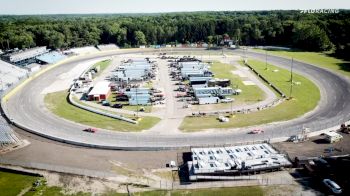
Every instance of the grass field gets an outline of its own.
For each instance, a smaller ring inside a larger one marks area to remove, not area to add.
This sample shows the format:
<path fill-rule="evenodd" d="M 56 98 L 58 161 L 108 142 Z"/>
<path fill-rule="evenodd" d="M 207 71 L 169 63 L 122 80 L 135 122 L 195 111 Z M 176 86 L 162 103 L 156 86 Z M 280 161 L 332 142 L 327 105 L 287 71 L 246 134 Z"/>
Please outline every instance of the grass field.
<path fill-rule="evenodd" d="M 345 60 L 339 59 L 336 58 L 331 56 L 329 52 L 328 53 L 314 52 L 291 51 L 272 50 L 268 50 L 268 54 L 269 54 L 290 58 L 294 57 L 293 58 L 299 61 L 300 61 L 312 64 L 332 70 L 350 77 L 350 62 Z M 265 53 L 265 50 L 261 49 L 253 49 L 256 51 Z"/>
<path fill-rule="evenodd" d="M 93 195 L 90 193 L 79 192 L 74 194 L 65 194 L 63 188 L 55 186 L 51 187 L 46 186 L 44 178 L 40 177 L 35 177 L 27 175 L 4 172 L 0 171 L 0 196 L 8 196 L 19 195 L 19 193 L 23 193 L 24 196 L 62 196 L 66 195 L 75 196 L 84 196 Z M 262 188 L 257 186 L 253 186 L 251 187 L 245 187 L 223 188 L 204 189 L 188 190 L 159 191 L 153 191 L 133 193 L 132 195 L 147 196 L 164 196 L 169 195 L 178 196 L 182 195 L 195 196 L 207 195 L 209 196 L 213 195 L 228 196 L 235 195 L 256 196 L 263 195 L 264 192 Z M 106 195 L 121 196 L 125 196 L 129 195 L 125 193 L 118 193 L 111 191 L 101 195 L 108 196 Z M 33 183 L 38 180 L 40 180 L 41 184 L 40 186 L 33 188 Z"/>
<path fill-rule="evenodd" d="M 119 131 L 131 132 L 136 132 L 148 129 L 152 127 L 160 121 L 160 119 L 155 117 L 142 117 L 138 124 L 133 124 L 123 121 L 111 118 L 96 114 L 90 112 L 76 107 L 68 103 L 66 98 L 68 94 L 66 91 L 60 91 L 58 92 L 52 93 L 45 95 L 45 104 L 48 109 L 58 116 L 72 121 L 94 127 L 112 130 Z"/>
<path fill-rule="evenodd" d="M 49 187 L 44 184 L 46 184 L 44 178 L 40 177 L 33 176 L 13 173 L 0 171 L 0 195 L 3 196 L 12 196 L 16 195 L 33 196 L 37 196 L 41 195 L 46 196 L 61 196 L 68 195 L 63 193 L 62 192 L 63 188 L 57 187 Z M 85 196 L 90 195 L 92 194 L 79 192 L 80 193 L 72 194 L 69 195 L 73 196 Z M 41 183 L 38 187 L 33 186 L 33 183 L 37 181 L 37 179 Z"/>
<path fill-rule="evenodd" d="M 62 196 L 66 195 L 75 196 L 87 196 L 92 195 L 92 193 L 80 192 L 73 194 L 66 194 L 63 188 L 55 186 L 51 187 L 46 186 L 44 178 L 40 177 L 35 177 L 21 174 L 17 174 L 5 172 L 0 172 L 0 196 L 8 196 L 19 195 L 20 193 L 25 196 Z M 212 196 L 216 195 L 225 196 L 238 196 L 242 195 L 247 196 L 260 196 L 264 195 L 264 191 L 261 187 L 255 186 L 249 187 L 220 188 L 205 189 L 187 190 L 160 191 L 153 191 L 133 193 L 132 195 L 139 196 L 164 196 L 169 195 L 176 196 L 180 196 L 184 195 L 189 196 L 203 196 L 201 195 Z M 118 196 L 127 196 L 127 193 L 117 193 L 112 191 L 108 191 L 101 195 L 105 196 L 109 195 Z M 41 184 L 40 186 L 33 188 L 33 183 L 38 180 L 40 180 Z"/>
<path fill-rule="evenodd" d="M 0 195 L 5 196 L 9 196 L 18 195 L 22 190 L 26 190 L 28 191 L 31 189 L 32 185 L 36 180 L 40 179 L 40 177 L 36 177 L 18 174 L 11 173 L 0 171 Z"/>
<path fill-rule="evenodd" d="M 248 86 L 243 84 L 242 79 L 242 78 L 237 75 L 232 73 L 232 71 L 236 70 L 236 69 L 233 65 L 221 63 L 214 63 L 211 67 L 211 71 L 215 74 L 215 78 L 226 79 L 230 79 L 233 87 L 236 87 L 242 90 L 242 93 L 239 95 L 234 95 L 231 97 L 235 98 L 236 102 L 241 103 L 253 102 L 257 102 L 263 100 L 265 96 L 264 92 L 258 87 L 254 85 Z"/>
<path fill-rule="evenodd" d="M 287 100 L 273 108 L 247 114 L 237 114 L 226 123 L 219 122 L 215 116 L 207 117 L 186 117 L 180 127 L 181 130 L 188 131 L 199 131 L 203 129 L 214 128 L 225 128 L 242 127 L 263 124 L 278 121 L 289 120 L 298 117 L 315 108 L 320 98 L 320 92 L 316 85 L 306 78 L 295 73 L 293 79 L 294 82 L 292 95 L 293 99 Z M 268 65 L 269 70 L 265 70 L 265 64 L 266 63 L 249 59 L 248 63 L 272 83 L 274 84 L 288 96 L 290 91 L 290 72 L 272 65 Z M 277 68 L 278 72 L 274 72 Z M 297 83 L 301 83 L 298 86 Z"/>
<path fill-rule="evenodd" d="M 243 104 L 251 104 L 263 100 L 265 96 L 265 94 L 260 88 L 255 85 L 248 86 L 243 84 L 242 79 L 242 78 L 237 75 L 231 72 L 237 69 L 232 65 L 218 62 L 214 62 L 211 66 L 211 71 L 215 74 L 215 78 L 226 79 L 230 79 L 231 81 L 231 86 L 234 88 L 238 88 L 242 90 L 242 92 L 240 95 L 236 95 L 228 96 L 234 98 L 235 100 L 232 104 L 232 106 L 235 106 Z M 194 110 L 198 110 L 210 108 L 211 110 L 220 109 L 226 109 L 231 106 L 231 103 L 218 103 L 220 104 L 198 105 L 193 105 L 192 109 Z"/>
<path fill-rule="evenodd" d="M 245 187 L 223 188 L 201 189 L 188 190 L 184 190 L 164 191 L 154 191 L 138 193 L 134 193 L 133 195 L 138 196 L 165 196 L 169 195 L 174 196 L 263 196 L 264 192 L 262 188 L 257 186 L 252 186 L 250 187 Z"/>
<path fill-rule="evenodd" d="M 92 66 L 92 68 L 98 67 L 98 66 L 100 67 L 100 71 L 93 76 L 93 78 L 96 78 L 97 77 L 110 65 L 111 61 L 112 60 L 106 59 L 108 60 L 104 60 L 100 62 L 99 62 Z"/>

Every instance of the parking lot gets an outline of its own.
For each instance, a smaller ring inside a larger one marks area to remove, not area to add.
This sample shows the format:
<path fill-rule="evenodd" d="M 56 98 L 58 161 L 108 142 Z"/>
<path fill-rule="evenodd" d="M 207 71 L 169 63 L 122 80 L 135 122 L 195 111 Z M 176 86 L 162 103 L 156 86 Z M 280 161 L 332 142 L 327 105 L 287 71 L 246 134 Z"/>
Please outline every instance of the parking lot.
<path fill-rule="evenodd" d="M 296 156 L 299 159 L 296 165 L 297 169 L 292 174 L 299 183 L 306 189 L 312 189 L 320 193 L 329 194 L 335 194 L 323 183 L 324 179 L 329 179 L 337 183 L 342 189 L 342 195 L 348 195 L 349 191 L 350 181 L 348 180 L 349 172 L 349 163 L 350 144 L 349 146 L 350 138 L 350 134 L 337 132 L 343 136 L 342 140 L 338 142 L 330 144 L 325 140 L 323 135 L 311 138 L 307 141 L 298 143 L 288 142 L 277 143 L 273 145 L 280 150 L 287 153 L 294 162 Z"/>
<path fill-rule="evenodd" d="M 289 142 L 288 142 L 277 143 L 273 145 L 278 148 L 280 150 L 288 153 L 289 157 L 292 159 L 295 157 L 309 157 L 326 156 L 339 155 L 350 154 L 350 136 L 349 134 L 341 133 L 337 132 L 343 136 L 342 140 L 338 142 L 330 144 L 328 143 L 324 140 L 324 136 L 320 136 L 309 138 L 309 140 L 304 142 L 297 143 Z"/>

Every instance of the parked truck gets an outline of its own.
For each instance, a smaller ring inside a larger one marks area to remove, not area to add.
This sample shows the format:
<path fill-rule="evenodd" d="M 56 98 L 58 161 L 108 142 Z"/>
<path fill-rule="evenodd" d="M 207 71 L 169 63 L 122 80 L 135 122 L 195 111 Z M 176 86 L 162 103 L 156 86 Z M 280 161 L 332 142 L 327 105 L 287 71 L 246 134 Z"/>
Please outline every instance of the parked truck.
<path fill-rule="evenodd" d="M 342 124 L 340 128 L 340 131 L 347 134 L 350 134 L 350 123 L 349 125 L 343 124 Z"/>

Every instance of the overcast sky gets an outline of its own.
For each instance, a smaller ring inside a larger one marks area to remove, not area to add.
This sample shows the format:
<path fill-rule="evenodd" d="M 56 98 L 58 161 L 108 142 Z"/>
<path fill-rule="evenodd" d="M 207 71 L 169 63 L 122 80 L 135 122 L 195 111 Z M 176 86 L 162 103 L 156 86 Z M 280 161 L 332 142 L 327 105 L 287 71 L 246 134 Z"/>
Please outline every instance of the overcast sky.
<path fill-rule="evenodd" d="M 228 10 L 232 11 L 239 10 L 272 10 L 281 9 L 285 10 L 308 9 L 321 9 L 325 8 L 332 9 L 350 9 L 350 0 L 0 0 L 0 15 L 15 14 L 52 14 L 89 13 L 146 13 L 167 12 L 190 11 L 217 11 Z"/>

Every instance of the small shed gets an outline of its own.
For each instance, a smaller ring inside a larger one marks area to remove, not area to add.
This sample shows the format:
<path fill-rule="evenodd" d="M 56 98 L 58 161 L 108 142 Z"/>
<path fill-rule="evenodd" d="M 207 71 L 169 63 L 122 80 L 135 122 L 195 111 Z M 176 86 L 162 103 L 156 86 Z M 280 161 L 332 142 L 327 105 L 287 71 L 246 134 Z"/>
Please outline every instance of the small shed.
<path fill-rule="evenodd" d="M 35 63 L 31 63 L 33 64 L 26 65 L 25 68 L 27 68 L 29 72 L 36 72 L 40 70 L 41 66 L 42 65 Z"/>

